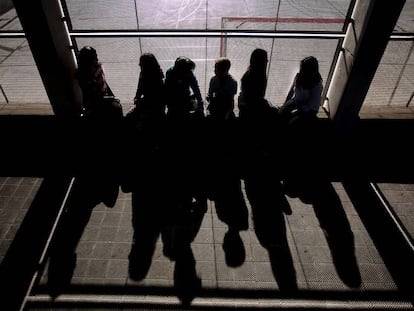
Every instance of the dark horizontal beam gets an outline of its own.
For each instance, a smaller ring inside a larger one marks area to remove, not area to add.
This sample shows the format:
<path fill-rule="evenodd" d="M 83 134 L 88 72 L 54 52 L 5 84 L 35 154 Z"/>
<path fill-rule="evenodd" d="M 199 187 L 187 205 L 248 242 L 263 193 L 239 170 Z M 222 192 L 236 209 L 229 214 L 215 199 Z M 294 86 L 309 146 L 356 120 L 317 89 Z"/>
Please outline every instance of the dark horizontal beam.
<path fill-rule="evenodd" d="M 54 116 L 12 116 L 0 115 L 0 133 L 9 133 L 2 138 L 2 148 L 7 151 L 2 154 L 2 160 L 0 164 L 0 176 L 45 176 L 51 173 L 67 175 L 72 175 L 84 170 L 100 167 L 98 161 L 85 161 L 85 159 L 105 159 L 112 157 L 117 160 L 110 161 L 105 164 L 109 170 L 111 164 L 115 164 L 114 171 L 118 169 L 117 165 L 123 161 L 122 155 L 129 154 L 130 140 L 126 139 L 128 132 L 107 130 L 107 134 L 102 134 L 101 140 L 92 126 L 80 120 L 63 120 Z M 383 119 L 373 120 L 361 120 L 352 136 L 347 140 L 340 142 L 332 138 L 332 125 L 328 119 L 319 119 L 318 124 L 318 133 L 325 133 L 315 140 L 314 151 L 323 157 L 323 164 L 320 168 L 320 173 L 326 173 L 333 181 L 358 176 L 363 177 L 372 182 L 383 182 L 414 183 L 414 169 L 401 159 L 409 159 L 414 157 L 414 152 L 406 142 L 411 140 L 414 129 L 414 120 L 387 120 Z M 280 140 L 286 133 L 282 131 L 275 134 L 274 141 L 279 151 L 283 149 L 286 159 L 290 159 L 293 151 L 287 148 Z M 233 143 L 240 148 L 246 144 L 235 136 Z M 240 132 L 238 121 L 233 124 L 234 132 Z M 203 133 L 209 133 L 208 124 L 204 124 L 205 128 Z M 103 157 L 101 143 L 105 148 L 105 157 Z M 133 141 L 139 141 L 141 137 L 137 136 Z M 168 127 L 162 132 L 169 133 Z"/>
<path fill-rule="evenodd" d="M 339 39 L 344 38 L 345 34 L 341 32 L 313 31 L 284 31 L 236 30 L 224 30 L 220 29 L 202 30 L 187 30 L 183 29 L 177 30 L 123 30 L 110 29 L 106 30 L 80 30 L 72 31 L 68 34 L 73 37 L 101 37 L 105 38 L 110 37 L 123 37 L 127 38 L 142 37 L 151 37 L 155 38 L 164 37 L 209 37 L 213 38 L 217 37 L 240 38 L 272 38 L 279 39 Z M 414 33 L 396 33 L 390 36 L 390 40 L 407 41 L 414 41 Z M 0 38 L 25 38 L 25 33 L 22 31 L 0 31 Z"/>
<path fill-rule="evenodd" d="M 219 30 L 168 30 L 128 31 L 117 31 L 107 30 L 89 32 L 91 31 L 73 31 L 69 33 L 73 37 L 196 37 L 219 38 L 223 37 L 232 38 L 267 38 L 274 39 L 272 38 L 313 39 L 341 39 L 346 35 L 339 32 L 304 32 L 256 31 L 223 30 L 217 29 Z"/>

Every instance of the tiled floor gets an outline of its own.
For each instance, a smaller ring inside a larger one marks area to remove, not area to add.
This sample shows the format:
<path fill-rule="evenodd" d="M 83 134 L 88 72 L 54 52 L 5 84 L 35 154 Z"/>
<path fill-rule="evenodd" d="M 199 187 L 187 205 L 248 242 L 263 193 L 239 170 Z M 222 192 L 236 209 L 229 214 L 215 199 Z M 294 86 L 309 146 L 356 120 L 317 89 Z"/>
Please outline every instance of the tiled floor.
<path fill-rule="evenodd" d="M 52 301 L 45 287 L 48 279 L 47 268 L 42 272 L 39 284 L 35 284 L 28 298 L 27 310 L 59 310 L 59 302 L 68 304 L 65 308 L 72 310 L 77 308 L 79 302 L 104 301 L 116 304 L 142 302 L 142 297 L 146 297 L 146 302 L 153 304 L 159 299 L 163 303 L 175 305 L 179 303 L 170 290 L 174 283 L 173 276 L 175 263 L 163 255 L 161 240 L 157 242 L 150 269 L 144 280 L 139 282 L 131 280 L 128 276 L 128 256 L 132 239 L 131 210 L 131 194 L 120 191 L 117 202 L 113 208 L 109 208 L 101 203 L 94 208 L 77 248 L 77 262 L 70 288 L 55 300 L 56 306 L 51 308 Z M 314 206 L 307 204 L 296 198 L 287 197 L 292 210 L 292 215 L 284 215 L 287 231 L 287 239 L 293 261 L 299 293 L 304 296 L 315 295 L 325 305 L 331 296 L 347 295 L 348 299 L 356 299 L 361 292 L 368 300 L 371 293 L 374 297 L 379 292 L 384 292 L 387 298 L 399 292 L 397 286 L 360 219 L 341 183 L 333 183 L 354 236 L 355 256 L 361 279 L 361 286 L 349 287 L 338 274 L 327 240 L 316 216 Z M 268 251 L 259 242 L 254 230 L 251 214 L 249 218 L 249 229 L 241 233 L 246 252 L 246 259 L 243 265 L 237 268 L 228 267 L 225 262 L 222 243 L 226 227 L 217 217 L 213 201 L 208 201 L 208 210 L 204 217 L 200 230 L 191 246 L 196 260 L 196 271 L 202 282 L 203 294 L 193 300 L 193 305 L 202 304 L 208 290 L 218 293 L 217 300 L 228 291 L 232 291 L 237 298 L 244 298 L 253 292 L 256 296 L 253 301 L 260 302 L 267 295 L 278 292 L 279 287 L 276 281 Z M 22 216 L 42 179 L 32 178 L 2 178 L 0 193 L 3 205 L 1 206 L 2 224 L 2 239 L 1 250 L 3 255 L 7 250 L 7 244 L 13 237 L 13 232 L 17 227 Z M 409 303 L 405 302 L 399 306 L 408 310 L 413 306 Z M 158 291 L 164 292 L 161 298 L 155 298 Z M 12 206 L 13 202 L 21 208 L 17 211 Z M 133 294 L 136 288 L 141 289 Z M 42 303 L 46 303 L 46 307 L 42 307 Z M 380 185 L 386 189 L 387 185 Z M 400 194 L 404 190 L 399 188 Z"/>
<path fill-rule="evenodd" d="M 377 185 L 381 191 L 384 197 L 389 203 L 394 213 L 401 223 L 407 234 L 410 237 L 411 241 L 414 241 L 414 185 L 410 184 L 393 184 L 381 183 Z"/>
<path fill-rule="evenodd" d="M 42 178 L 24 177 L 0 177 L 0 263 L 1 263 L 8 249 L 10 244 L 13 240 L 18 229 L 29 208 L 34 197 L 42 181 Z"/>

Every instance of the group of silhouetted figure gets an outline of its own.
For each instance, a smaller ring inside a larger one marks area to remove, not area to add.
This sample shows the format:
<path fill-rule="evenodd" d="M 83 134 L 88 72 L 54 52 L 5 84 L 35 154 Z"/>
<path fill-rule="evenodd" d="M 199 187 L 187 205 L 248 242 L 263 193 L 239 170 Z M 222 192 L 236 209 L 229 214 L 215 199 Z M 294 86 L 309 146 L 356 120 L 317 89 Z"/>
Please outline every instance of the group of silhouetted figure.
<path fill-rule="evenodd" d="M 73 187 L 67 210 L 50 252 L 49 284 L 52 295 L 59 295 L 66 281 L 70 281 L 76 262 L 76 247 L 89 220 L 93 207 L 102 202 L 110 208 L 116 204 L 119 188 L 126 193 L 131 193 L 133 237 L 129 258 L 129 277 L 134 280 L 143 280 L 149 271 L 157 240 L 161 236 L 164 256 L 175 262 L 174 285 L 182 301 L 190 300 L 201 286 L 201 281 L 197 275 L 191 245 L 199 230 L 208 206 L 208 200 L 213 202 L 218 218 L 228 226 L 222 244 L 227 266 L 238 267 L 244 263 L 246 255 L 240 232 L 249 228 L 249 212 L 243 194 L 243 186 L 251 207 L 254 229 L 261 245 L 268 250 L 274 273 L 280 289 L 297 290 L 295 271 L 287 240 L 284 214 L 292 213 L 285 195 L 298 197 L 307 203 L 323 205 L 319 199 L 323 191 L 334 191 L 328 183 L 314 181 L 317 164 L 317 153 L 315 149 L 318 113 L 323 86 L 317 59 L 312 56 L 303 58 L 283 106 L 273 105 L 266 97 L 268 56 L 266 51 L 258 48 L 251 53 L 249 66 L 241 79 L 239 94 L 237 80 L 230 74 L 231 62 L 227 57 L 217 58 L 204 102 L 194 70 L 196 62 L 181 55 L 165 73 L 153 53 L 143 53 L 139 59 L 140 72 L 133 107 L 124 113 L 106 81 L 104 70 L 93 47 L 85 46 L 79 51 L 76 76 L 83 94 L 82 117 L 87 125 L 88 133 L 84 143 L 85 153 L 84 165 Z M 340 207 L 340 200 L 332 195 L 334 203 Z M 344 219 L 345 215 L 338 211 L 337 218 Z M 342 233 L 350 231 L 348 223 Z"/>

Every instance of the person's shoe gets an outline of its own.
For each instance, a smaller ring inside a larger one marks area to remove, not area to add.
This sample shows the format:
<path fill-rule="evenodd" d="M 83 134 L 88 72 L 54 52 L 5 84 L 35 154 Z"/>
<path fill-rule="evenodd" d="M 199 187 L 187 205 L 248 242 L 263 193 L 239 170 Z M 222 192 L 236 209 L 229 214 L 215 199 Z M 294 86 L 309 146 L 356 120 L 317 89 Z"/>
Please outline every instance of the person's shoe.
<path fill-rule="evenodd" d="M 244 245 L 238 231 L 229 230 L 226 233 L 223 240 L 223 249 L 225 253 L 225 258 L 226 264 L 230 267 L 239 267 L 244 263 L 246 255 Z"/>

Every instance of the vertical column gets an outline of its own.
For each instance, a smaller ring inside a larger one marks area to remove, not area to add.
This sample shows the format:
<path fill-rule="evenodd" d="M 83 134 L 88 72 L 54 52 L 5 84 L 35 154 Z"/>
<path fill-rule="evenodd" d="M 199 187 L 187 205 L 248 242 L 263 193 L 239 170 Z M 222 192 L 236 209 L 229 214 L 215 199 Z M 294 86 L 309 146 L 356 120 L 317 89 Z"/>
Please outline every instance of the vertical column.
<path fill-rule="evenodd" d="M 390 36 L 394 28 L 406 0 L 382 1 L 378 0 L 357 0 L 354 9 L 352 16 L 352 20 L 349 24 L 343 44 L 327 94 L 331 116 L 334 122 L 334 127 L 338 135 L 346 135 L 358 119 L 359 112 L 386 47 Z"/>
<path fill-rule="evenodd" d="M 66 25 L 63 20 L 60 4 L 58 0 L 13 0 L 14 5 L 27 39 L 51 104 L 55 115 L 62 116 L 69 116 L 78 114 L 81 107 L 81 95 L 80 90 L 74 78 L 74 74 L 76 67 L 76 61 L 71 46 L 71 42 Z"/>

